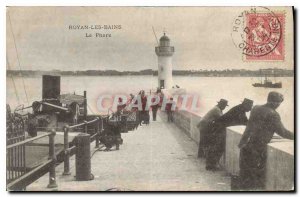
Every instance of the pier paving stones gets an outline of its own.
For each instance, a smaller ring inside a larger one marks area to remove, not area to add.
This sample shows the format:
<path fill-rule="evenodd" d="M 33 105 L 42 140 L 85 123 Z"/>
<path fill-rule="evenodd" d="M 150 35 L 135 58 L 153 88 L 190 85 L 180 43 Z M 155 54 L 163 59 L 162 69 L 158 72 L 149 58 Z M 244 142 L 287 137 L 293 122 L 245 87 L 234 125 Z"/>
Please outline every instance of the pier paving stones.
<path fill-rule="evenodd" d="M 165 114 L 160 112 L 156 122 L 141 126 L 137 130 L 122 134 L 124 140 L 124 144 L 120 146 L 120 150 L 107 152 L 95 150 L 95 143 L 91 143 L 92 156 L 91 163 L 94 180 L 88 181 L 75 181 L 75 156 L 70 158 L 70 166 L 72 174 L 67 176 L 62 176 L 63 168 L 63 162 L 56 169 L 58 187 L 54 189 L 47 189 L 49 177 L 48 173 L 27 187 L 27 191 L 45 191 L 49 190 L 64 191 L 105 191 L 109 190 L 116 191 L 226 191 L 230 190 L 230 179 L 224 171 L 219 171 L 213 172 L 205 170 L 205 160 L 201 159 L 197 159 L 197 152 L 198 148 L 196 143 L 172 123 L 167 123 Z"/>

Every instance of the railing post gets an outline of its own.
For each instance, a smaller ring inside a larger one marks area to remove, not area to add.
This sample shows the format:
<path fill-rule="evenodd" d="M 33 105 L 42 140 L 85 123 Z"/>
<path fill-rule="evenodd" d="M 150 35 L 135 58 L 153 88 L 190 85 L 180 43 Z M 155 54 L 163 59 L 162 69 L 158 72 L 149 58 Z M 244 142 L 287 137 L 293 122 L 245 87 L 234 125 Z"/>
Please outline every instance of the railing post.
<path fill-rule="evenodd" d="M 88 119 L 87 118 L 87 93 L 88 92 L 84 91 L 84 104 L 83 102 L 84 106 L 84 112 L 83 117 L 84 115 L 84 120 Z"/>
<path fill-rule="evenodd" d="M 55 147 L 55 143 L 54 138 L 56 134 L 55 130 L 52 130 L 50 135 L 49 136 L 49 159 L 51 159 L 52 160 L 51 165 L 49 171 L 49 183 L 47 187 L 50 188 L 55 188 L 57 187 L 56 180 L 56 175 L 55 170 L 56 162 Z"/>
<path fill-rule="evenodd" d="M 87 121 L 84 121 L 84 133 L 87 133 L 88 129 L 88 126 Z"/>
<path fill-rule="evenodd" d="M 63 175 L 69 175 L 71 174 L 70 171 L 69 156 L 70 158 L 69 145 L 68 134 L 69 130 L 69 126 L 68 125 L 63 128 L 64 132 L 64 170 Z"/>
<path fill-rule="evenodd" d="M 100 134 L 99 127 L 100 121 L 101 121 L 99 117 L 98 116 L 98 120 L 96 122 L 96 133 L 97 133 L 95 141 L 96 141 L 96 148 L 99 148 L 99 140 Z"/>
<path fill-rule="evenodd" d="M 104 123 L 103 125 L 104 118 L 101 117 L 100 121 L 101 121 L 100 135 L 104 130 Z"/>

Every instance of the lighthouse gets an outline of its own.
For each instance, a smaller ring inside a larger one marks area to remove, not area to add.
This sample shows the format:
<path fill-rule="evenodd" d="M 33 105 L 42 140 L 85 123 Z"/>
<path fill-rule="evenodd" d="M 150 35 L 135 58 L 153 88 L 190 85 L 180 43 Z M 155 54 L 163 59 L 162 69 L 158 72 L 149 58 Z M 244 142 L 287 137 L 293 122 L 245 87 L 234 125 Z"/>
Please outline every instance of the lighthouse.
<path fill-rule="evenodd" d="M 172 78 L 172 56 L 174 52 L 174 47 L 172 46 L 170 46 L 170 39 L 166 36 L 165 32 L 164 34 L 160 39 L 159 46 L 155 47 L 155 51 L 158 57 L 158 87 L 161 89 L 168 89 L 172 88 L 173 83 Z"/>

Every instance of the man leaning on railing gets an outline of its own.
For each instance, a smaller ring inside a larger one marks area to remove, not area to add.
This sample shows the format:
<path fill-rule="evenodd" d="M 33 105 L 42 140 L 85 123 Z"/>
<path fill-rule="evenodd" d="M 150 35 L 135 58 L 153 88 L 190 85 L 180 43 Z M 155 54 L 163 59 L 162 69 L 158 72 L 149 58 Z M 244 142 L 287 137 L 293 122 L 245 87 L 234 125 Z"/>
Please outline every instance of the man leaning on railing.
<path fill-rule="evenodd" d="M 283 101 L 283 95 L 279 93 L 275 92 L 270 92 L 268 96 L 267 103 L 259 106 L 255 106 L 251 111 L 249 120 L 244 133 L 242 137 L 238 146 L 240 149 L 240 189 L 249 190 L 264 190 L 265 188 L 266 167 L 267 153 L 267 145 L 271 140 L 275 132 L 276 133 L 285 138 L 293 140 L 294 138 L 294 134 L 286 129 L 281 122 L 280 115 L 275 111 L 280 105 Z"/>

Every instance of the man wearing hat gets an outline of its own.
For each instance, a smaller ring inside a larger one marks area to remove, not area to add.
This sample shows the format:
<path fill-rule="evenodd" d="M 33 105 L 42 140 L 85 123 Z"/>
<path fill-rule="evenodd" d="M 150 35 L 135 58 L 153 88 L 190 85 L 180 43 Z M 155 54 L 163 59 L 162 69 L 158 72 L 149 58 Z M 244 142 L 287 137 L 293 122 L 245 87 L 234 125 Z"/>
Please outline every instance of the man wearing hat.
<path fill-rule="evenodd" d="M 251 111 L 253 105 L 253 101 L 249 99 L 245 98 L 242 103 L 232 108 L 226 113 L 214 121 L 211 129 L 212 137 L 210 141 L 210 145 L 208 149 L 208 151 L 206 163 L 206 169 L 209 170 L 213 170 L 213 171 L 218 169 L 217 165 L 221 157 L 225 151 L 226 139 L 226 127 L 240 125 L 246 125 L 248 121 L 248 119 L 246 115 L 247 112 Z"/>
<path fill-rule="evenodd" d="M 210 125 L 213 121 L 222 116 L 223 113 L 222 112 L 228 105 L 228 101 L 224 99 L 221 99 L 216 106 L 206 113 L 206 115 L 201 118 L 201 120 L 197 126 L 199 128 L 200 132 L 200 138 L 198 152 L 198 158 L 205 157 L 206 153 L 209 143 L 210 139 L 209 141 L 210 132 L 209 131 Z"/>
<path fill-rule="evenodd" d="M 254 107 L 251 112 L 249 120 L 247 126 L 238 146 L 240 149 L 240 175 L 241 185 L 242 189 L 253 190 L 261 190 L 265 189 L 266 158 L 267 150 L 267 145 L 271 140 L 275 132 L 276 133 L 285 138 L 290 139 L 294 139 L 294 134 L 286 129 L 284 127 L 281 121 L 280 116 L 276 110 L 280 105 L 283 101 L 283 95 L 274 91 L 269 93 L 266 104 Z"/>

